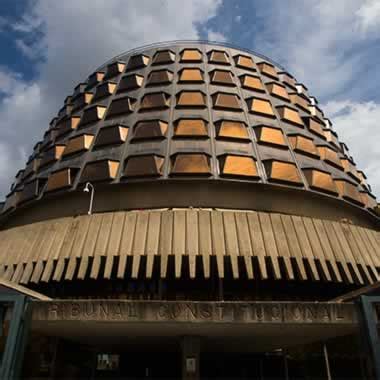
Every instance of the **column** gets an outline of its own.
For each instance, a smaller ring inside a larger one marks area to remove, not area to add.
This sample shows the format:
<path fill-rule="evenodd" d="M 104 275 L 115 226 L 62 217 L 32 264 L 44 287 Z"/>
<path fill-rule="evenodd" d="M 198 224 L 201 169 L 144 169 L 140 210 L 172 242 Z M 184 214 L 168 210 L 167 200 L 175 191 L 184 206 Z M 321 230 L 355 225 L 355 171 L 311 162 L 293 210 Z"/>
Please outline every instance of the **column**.
<path fill-rule="evenodd" d="M 181 343 L 182 355 L 182 380 L 200 380 L 200 338 L 195 336 L 184 336 Z"/>

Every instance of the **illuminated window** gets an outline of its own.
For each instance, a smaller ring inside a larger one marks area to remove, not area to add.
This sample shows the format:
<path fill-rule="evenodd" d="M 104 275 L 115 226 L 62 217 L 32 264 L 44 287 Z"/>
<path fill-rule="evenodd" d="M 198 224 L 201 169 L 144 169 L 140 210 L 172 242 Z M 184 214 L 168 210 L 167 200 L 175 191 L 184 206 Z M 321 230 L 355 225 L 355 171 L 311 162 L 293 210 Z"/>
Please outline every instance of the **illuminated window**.
<path fill-rule="evenodd" d="M 220 164 L 221 176 L 232 177 L 242 177 L 257 178 L 259 177 L 254 159 L 252 157 L 233 155 L 228 154 L 220 157 L 219 160 Z"/>
<path fill-rule="evenodd" d="M 183 154 L 176 154 L 173 158 L 173 163 L 171 173 L 173 175 L 211 175 L 210 161 L 209 157 L 205 154 L 199 153 L 185 153 Z"/>
<path fill-rule="evenodd" d="M 218 139 L 225 139 L 250 141 L 247 128 L 243 122 L 230 120 L 221 120 L 216 123 L 216 134 Z"/>
<path fill-rule="evenodd" d="M 255 134 L 256 132 L 257 139 L 259 143 L 277 146 L 277 147 L 288 148 L 288 147 L 285 141 L 284 136 L 281 129 L 270 126 L 269 126 L 261 125 L 263 126 L 258 126 L 254 128 Z"/>
<path fill-rule="evenodd" d="M 208 135 L 206 121 L 202 119 L 187 119 L 183 118 L 185 119 L 180 119 L 176 121 L 175 125 L 174 134 L 175 137 L 207 137 Z"/>
<path fill-rule="evenodd" d="M 249 112 L 262 116 L 267 117 L 275 118 L 275 117 L 270 101 L 265 99 L 255 98 L 251 98 L 247 100 L 248 108 Z"/>

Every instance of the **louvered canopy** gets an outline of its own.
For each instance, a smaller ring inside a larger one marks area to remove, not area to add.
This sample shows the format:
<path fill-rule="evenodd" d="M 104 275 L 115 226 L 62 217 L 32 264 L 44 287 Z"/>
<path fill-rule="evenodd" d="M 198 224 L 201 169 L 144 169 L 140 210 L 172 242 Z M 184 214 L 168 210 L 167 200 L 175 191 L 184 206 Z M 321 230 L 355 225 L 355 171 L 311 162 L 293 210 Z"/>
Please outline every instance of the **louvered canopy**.
<path fill-rule="evenodd" d="M 179 278 L 183 273 L 183 263 L 187 260 L 189 273 L 184 275 L 194 278 L 198 272 L 204 277 L 210 277 L 210 261 L 215 260 L 217 264 L 217 276 L 223 278 L 226 270 L 232 271 L 233 278 L 302 280 L 367 284 L 380 280 L 378 272 L 380 265 L 380 233 L 370 229 L 340 222 L 281 214 L 250 211 L 233 211 L 198 209 L 179 209 L 175 210 L 154 210 L 102 213 L 89 216 L 69 217 L 30 224 L 0 232 L 1 272 L 3 278 L 23 284 L 80 279 L 125 278 L 127 261 L 132 265 L 130 277 L 135 278 L 142 276 L 149 279 L 152 275 L 154 262 L 158 259 L 160 278 L 168 277 L 168 261 L 171 256 L 174 260 L 174 277 Z M 144 259 L 145 264 L 143 274 L 141 264 Z"/>

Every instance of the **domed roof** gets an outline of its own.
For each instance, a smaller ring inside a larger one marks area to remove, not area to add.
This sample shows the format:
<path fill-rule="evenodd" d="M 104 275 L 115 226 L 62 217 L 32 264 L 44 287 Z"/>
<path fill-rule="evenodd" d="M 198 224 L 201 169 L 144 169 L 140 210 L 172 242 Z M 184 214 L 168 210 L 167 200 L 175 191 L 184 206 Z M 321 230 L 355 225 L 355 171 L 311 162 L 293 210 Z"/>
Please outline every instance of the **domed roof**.
<path fill-rule="evenodd" d="M 41 141 L 37 143 L 24 169 L 19 172 L 4 205 L 3 216 L 53 204 L 58 199 L 65 203 L 58 215 L 85 213 L 86 207 L 79 206 L 75 199 L 85 199 L 82 190 L 86 182 L 94 184 L 97 191 L 95 210 L 100 211 L 134 208 L 181 207 L 193 206 L 262 209 L 299 214 L 330 213 L 322 207 L 329 204 L 329 209 L 341 210 L 373 220 L 376 201 L 370 190 L 363 172 L 357 169 L 346 145 L 340 141 L 331 124 L 308 89 L 280 66 L 264 56 L 225 45 L 195 42 L 175 42 L 150 46 L 122 54 L 102 66 L 76 87 L 50 125 Z"/>
<path fill-rule="evenodd" d="M 325 281 L 329 283 L 362 284 L 372 283 L 380 279 L 379 219 L 375 211 L 376 202 L 364 175 L 356 166 L 345 144 L 340 142 L 333 127 L 306 88 L 280 66 L 264 56 L 226 45 L 195 42 L 175 42 L 149 46 L 122 54 L 102 66 L 76 87 L 34 150 L 24 169 L 18 173 L 2 211 L 0 238 L 0 277 L 24 284 L 37 284 L 63 281 L 137 278 L 198 277 L 201 272 L 205 278 L 218 277 L 279 280 Z M 88 181 L 93 185 L 91 194 L 83 192 Z"/>

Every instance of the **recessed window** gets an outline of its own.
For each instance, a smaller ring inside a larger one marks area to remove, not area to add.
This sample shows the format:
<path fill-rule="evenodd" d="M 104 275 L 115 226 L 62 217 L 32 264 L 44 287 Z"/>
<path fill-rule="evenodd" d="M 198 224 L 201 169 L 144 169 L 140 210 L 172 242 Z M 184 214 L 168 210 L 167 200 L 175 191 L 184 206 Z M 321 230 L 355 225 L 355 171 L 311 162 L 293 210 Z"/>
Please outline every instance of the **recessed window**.
<path fill-rule="evenodd" d="M 92 106 L 84 110 L 80 123 L 82 127 L 83 126 L 92 123 L 94 123 L 102 119 L 103 119 L 106 110 L 106 106 L 101 106 L 95 105 L 97 106 Z"/>
<path fill-rule="evenodd" d="M 296 81 L 294 77 L 293 76 L 286 72 L 280 72 L 279 75 L 280 80 L 285 84 L 293 88 L 295 88 Z"/>
<path fill-rule="evenodd" d="M 105 73 L 101 71 L 97 72 L 96 72 L 91 75 L 88 80 L 87 89 L 89 89 L 95 86 L 102 81 L 105 75 Z"/>
<path fill-rule="evenodd" d="M 211 84 L 217 84 L 227 86 L 235 86 L 235 83 L 233 79 L 233 75 L 232 72 L 225 70 L 215 70 L 210 73 L 211 80 Z"/>
<path fill-rule="evenodd" d="M 326 139 L 328 143 L 332 144 L 333 145 L 338 149 L 340 150 L 341 148 L 340 144 L 338 140 L 337 134 L 334 131 L 330 130 L 324 130 L 323 132 Z"/>
<path fill-rule="evenodd" d="M 212 95 L 213 103 L 214 108 L 217 109 L 233 111 L 240 111 L 242 110 L 240 102 L 240 98 L 237 95 L 228 93 L 219 92 Z"/>
<path fill-rule="evenodd" d="M 181 57 L 180 61 L 183 62 L 195 62 L 202 62 L 202 53 L 197 49 L 184 49 L 181 53 Z"/>
<path fill-rule="evenodd" d="M 251 98 L 247 100 L 248 108 L 249 112 L 261 116 L 275 118 L 275 117 L 270 101 L 265 99 L 255 98 Z"/>
<path fill-rule="evenodd" d="M 73 184 L 76 176 L 79 170 L 80 169 L 74 168 L 67 168 L 60 170 L 53 173 L 49 176 L 47 183 L 47 188 L 46 190 L 47 192 L 59 190 L 65 188 L 71 187 Z"/>
<path fill-rule="evenodd" d="M 180 71 L 179 76 L 179 82 L 182 83 L 200 83 L 204 81 L 203 76 L 203 71 L 197 68 L 185 68 Z"/>
<path fill-rule="evenodd" d="M 132 74 L 130 75 L 126 75 L 122 77 L 117 90 L 118 93 L 123 92 L 134 90 L 142 87 L 143 82 L 144 78 L 143 76 L 136 74 Z"/>
<path fill-rule="evenodd" d="M 173 158 L 172 168 L 171 173 L 173 175 L 211 175 L 210 161 L 210 157 L 205 154 L 197 153 L 187 153 L 185 154 L 176 154 Z"/>
<path fill-rule="evenodd" d="M 301 186 L 303 184 L 299 173 L 296 164 L 282 161 L 272 160 L 265 160 L 264 163 L 265 170 L 269 181 L 274 182 L 284 183 Z"/>
<path fill-rule="evenodd" d="M 338 190 L 339 195 L 343 198 L 358 204 L 363 205 L 363 203 L 358 190 L 358 187 L 354 184 L 346 180 L 342 179 L 335 179 L 334 181 Z"/>
<path fill-rule="evenodd" d="M 216 123 L 216 134 L 218 139 L 239 140 L 250 141 L 247 128 L 243 122 L 230 120 L 221 120 Z"/>
<path fill-rule="evenodd" d="M 94 100 L 96 99 L 96 100 L 104 98 L 114 94 L 115 90 L 116 90 L 117 84 L 114 82 L 105 82 L 97 87 L 96 90 Z"/>
<path fill-rule="evenodd" d="M 107 114 L 107 119 L 111 118 L 112 117 L 124 114 L 128 114 L 133 112 L 136 100 L 127 96 L 123 96 L 125 97 L 115 99 L 112 101 L 109 107 Z"/>
<path fill-rule="evenodd" d="M 259 178 L 255 161 L 252 157 L 233 155 L 228 154 L 223 156 L 219 158 L 221 174 L 221 176 L 232 177 Z"/>
<path fill-rule="evenodd" d="M 321 159 L 330 164 L 342 170 L 343 168 L 337 152 L 335 152 L 332 148 L 325 146 L 318 146 L 318 149 Z"/>
<path fill-rule="evenodd" d="M 255 68 L 253 60 L 251 57 L 242 55 L 238 55 L 234 57 L 234 58 L 236 66 L 244 69 L 255 70 Z"/>
<path fill-rule="evenodd" d="M 140 140 L 162 139 L 166 137 L 168 127 L 168 123 L 161 120 L 147 120 L 145 121 L 140 121 L 135 125 L 134 130 L 133 141 Z"/>
<path fill-rule="evenodd" d="M 208 53 L 209 59 L 209 63 L 218 64 L 228 65 L 230 64 L 229 59 L 226 52 L 217 50 L 212 50 L 212 51 Z"/>
<path fill-rule="evenodd" d="M 206 102 L 204 93 L 200 91 L 181 91 L 177 96 L 177 106 L 184 107 L 202 107 L 200 108 L 206 107 Z"/>
<path fill-rule="evenodd" d="M 94 95 L 90 92 L 83 92 L 75 97 L 73 101 L 73 110 L 77 110 L 82 108 L 86 106 L 91 103 L 91 101 Z"/>
<path fill-rule="evenodd" d="M 38 158 L 32 158 L 27 164 L 24 171 L 23 178 L 24 179 L 28 177 L 37 172 L 40 165 L 41 160 Z"/>
<path fill-rule="evenodd" d="M 154 177 L 161 176 L 162 174 L 164 159 L 163 157 L 151 154 L 153 155 L 148 155 L 132 156 L 127 159 L 125 165 L 123 176 L 128 178 L 139 177 Z"/>
<path fill-rule="evenodd" d="M 365 207 L 369 209 L 374 210 L 378 207 L 376 199 L 376 197 L 367 191 L 362 191 L 359 193 L 361 201 L 364 205 Z"/>
<path fill-rule="evenodd" d="M 89 149 L 91 145 L 94 138 L 94 136 L 90 134 L 81 134 L 83 135 L 76 136 L 68 140 L 68 142 L 65 149 L 63 153 L 63 156 L 67 156 L 73 154 L 83 151 L 85 151 Z"/>
<path fill-rule="evenodd" d="M 258 76 L 248 75 L 242 75 L 241 77 L 240 75 L 241 86 L 245 89 L 253 91 L 261 92 L 265 92 L 265 90 L 261 81 L 259 77 Z"/>
<path fill-rule="evenodd" d="M 124 143 L 127 140 L 129 129 L 128 127 L 121 125 L 115 125 L 111 126 L 104 127 L 100 129 L 95 142 L 95 147 L 110 145 L 115 145 Z"/>
<path fill-rule="evenodd" d="M 323 131 L 323 126 L 319 121 L 314 118 L 310 117 L 306 117 L 302 118 L 309 131 L 318 136 L 324 139 L 325 139 L 324 130 Z"/>
<path fill-rule="evenodd" d="M 141 100 L 140 111 L 151 111 L 164 109 L 169 108 L 170 102 L 170 97 L 168 94 L 161 92 L 156 92 L 158 93 L 153 93 L 145 94 Z"/>
<path fill-rule="evenodd" d="M 112 78 L 120 74 L 124 71 L 126 64 L 125 66 L 125 62 L 118 61 L 108 64 L 106 73 L 105 78 Z"/>
<path fill-rule="evenodd" d="M 183 118 L 185 119 L 180 119 L 176 121 L 174 131 L 174 137 L 207 137 L 208 135 L 206 121 L 202 119 L 187 119 Z"/>
<path fill-rule="evenodd" d="M 312 168 L 304 169 L 303 170 L 304 175 L 308 183 L 310 188 L 324 192 L 336 195 L 337 193 L 337 189 L 335 184 L 332 178 L 331 174 L 323 171 Z"/>
<path fill-rule="evenodd" d="M 65 105 L 72 103 L 72 99 L 73 99 L 79 95 L 86 91 L 86 83 L 79 83 L 74 89 L 73 95 L 71 96 L 66 97 L 65 101 Z"/>
<path fill-rule="evenodd" d="M 284 121 L 300 127 L 304 127 L 304 125 L 300 116 L 297 110 L 289 107 L 287 106 L 276 106 L 277 109 L 281 119 L 282 120 Z"/>
<path fill-rule="evenodd" d="M 278 80 L 278 76 L 275 68 L 273 65 L 266 62 L 261 62 L 256 65 L 258 66 L 261 73 L 265 75 L 274 79 Z"/>
<path fill-rule="evenodd" d="M 149 61 L 149 57 L 146 56 L 142 54 L 137 54 L 139 55 L 135 55 L 130 58 L 127 67 L 127 71 L 128 69 L 131 70 L 145 67 L 148 65 Z"/>
<path fill-rule="evenodd" d="M 73 105 L 69 103 L 67 104 L 66 104 L 60 109 L 58 113 L 58 117 L 61 118 L 69 116 L 71 114 L 73 107 Z"/>
<path fill-rule="evenodd" d="M 172 63 L 175 61 L 175 55 L 172 51 L 168 50 L 164 50 L 156 52 L 153 58 L 153 65 L 163 64 L 167 64 Z"/>
<path fill-rule="evenodd" d="M 310 156 L 314 158 L 319 158 L 319 154 L 317 148 L 314 143 L 312 138 L 307 137 L 303 135 L 290 135 L 289 138 L 290 143 L 294 151 L 298 153 Z"/>
<path fill-rule="evenodd" d="M 27 183 L 25 185 L 20 195 L 19 199 L 19 203 L 22 203 L 36 198 L 40 195 L 41 191 L 45 185 L 47 180 L 43 179 L 34 179 L 34 180 Z"/>
<path fill-rule="evenodd" d="M 117 172 L 119 166 L 119 162 L 117 161 L 105 159 L 105 160 L 95 161 L 87 163 L 83 170 L 80 181 L 82 183 L 88 182 L 105 181 L 112 180 L 116 178 Z"/>
<path fill-rule="evenodd" d="M 308 91 L 307 87 L 304 84 L 300 83 L 296 83 L 295 86 L 298 94 L 299 94 L 307 98 L 309 98 Z"/>
<path fill-rule="evenodd" d="M 290 93 L 289 96 L 292 103 L 296 106 L 300 108 L 304 111 L 308 113 L 310 113 L 309 108 L 310 104 L 309 99 L 302 95 L 295 93 Z"/>
<path fill-rule="evenodd" d="M 274 146 L 287 149 L 288 147 L 285 141 L 283 133 L 281 129 L 269 126 L 261 125 L 263 126 L 258 126 L 254 128 L 254 129 L 258 142 L 262 144 L 274 145 Z"/>
<path fill-rule="evenodd" d="M 289 96 L 286 90 L 285 86 L 279 84 L 275 82 L 271 82 L 266 84 L 268 90 L 272 96 L 279 98 L 286 101 L 289 101 Z"/>
<path fill-rule="evenodd" d="M 151 72 L 148 77 L 147 84 L 149 86 L 161 85 L 165 85 L 170 84 L 173 78 L 173 73 L 167 70 L 157 70 Z"/>
<path fill-rule="evenodd" d="M 310 105 L 309 108 L 309 110 L 312 115 L 313 116 L 317 118 L 322 122 L 323 122 L 324 118 L 323 112 L 321 110 L 318 106 L 314 105 Z"/>
<path fill-rule="evenodd" d="M 342 158 L 340 160 L 345 172 L 354 179 L 359 182 L 362 182 L 363 178 L 359 173 L 356 168 L 355 164 L 350 160 L 347 158 Z"/>
<path fill-rule="evenodd" d="M 65 145 L 55 145 L 44 153 L 41 160 L 39 168 L 40 168 L 47 165 L 59 160 L 61 157 L 65 149 Z"/>

